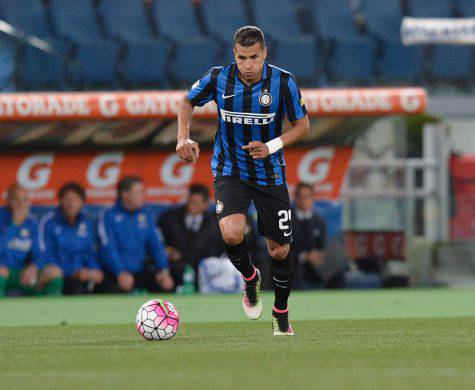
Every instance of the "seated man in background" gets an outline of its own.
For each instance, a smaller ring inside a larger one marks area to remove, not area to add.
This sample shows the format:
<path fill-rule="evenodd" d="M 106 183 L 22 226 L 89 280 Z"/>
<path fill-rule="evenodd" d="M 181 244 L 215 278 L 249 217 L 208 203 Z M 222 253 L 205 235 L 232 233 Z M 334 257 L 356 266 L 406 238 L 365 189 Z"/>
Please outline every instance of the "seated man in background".
<path fill-rule="evenodd" d="M 40 256 L 38 248 L 37 227 L 36 221 L 30 214 L 30 202 L 26 189 L 16 183 L 7 189 L 6 206 L 0 209 L 0 296 L 4 296 L 7 290 L 21 290 L 27 293 L 33 293 L 37 280 L 37 275 L 40 264 Z"/>
<path fill-rule="evenodd" d="M 59 206 L 57 210 L 47 213 L 39 221 L 39 244 L 43 260 L 44 268 L 40 274 L 38 283 L 40 288 L 52 278 L 64 278 L 64 294 L 80 294 L 93 291 L 95 285 L 102 283 L 103 275 L 97 260 L 96 236 L 94 224 L 83 213 L 85 198 L 84 188 L 78 183 L 71 182 L 62 186 L 58 192 Z"/>
<path fill-rule="evenodd" d="M 292 248 L 293 258 L 296 259 L 294 265 L 295 283 L 297 288 L 306 289 L 326 287 L 327 288 L 344 287 L 344 272 L 346 268 L 346 260 L 340 261 L 340 257 L 333 259 L 331 265 L 325 251 L 327 245 L 326 228 L 326 222 L 314 211 L 314 204 L 315 196 L 313 186 L 305 183 L 298 183 L 295 193 L 295 205 L 292 211 L 292 219 L 293 239 Z"/>
<path fill-rule="evenodd" d="M 174 280 L 177 285 L 183 284 L 183 273 L 186 266 L 191 264 L 197 272 L 198 262 L 204 258 L 220 255 L 216 238 L 217 234 L 217 222 L 214 214 L 209 211 L 209 199 L 210 195 L 207 187 L 200 184 L 190 186 L 187 202 L 183 205 L 165 212 L 160 218 L 158 223 L 163 233 L 170 266 L 170 271 Z"/>
<path fill-rule="evenodd" d="M 169 272 L 167 257 L 162 240 L 162 235 L 156 226 L 151 212 L 145 208 L 144 191 L 144 185 L 142 179 L 136 176 L 128 176 L 119 181 L 118 188 L 118 199 L 115 206 L 101 213 L 99 218 L 98 231 L 100 239 L 100 255 L 106 269 L 105 283 L 103 287 L 105 291 L 114 291 L 118 289 L 123 292 L 131 292 L 135 287 L 144 288 L 150 291 L 156 291 L 160 289 L 168 291 L 172 289 L 174 284 Z M 154 264 L 146 264 L 150 257 L 154 259 Z"/>

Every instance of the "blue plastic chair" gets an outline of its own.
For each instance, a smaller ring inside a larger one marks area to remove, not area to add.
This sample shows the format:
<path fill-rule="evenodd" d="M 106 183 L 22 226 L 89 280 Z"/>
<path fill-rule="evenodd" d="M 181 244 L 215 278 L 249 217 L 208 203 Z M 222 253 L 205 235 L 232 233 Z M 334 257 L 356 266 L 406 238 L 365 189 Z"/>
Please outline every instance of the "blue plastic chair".
<path fill-rule="evenodd" d="M 449 0 L 408 0 L 408 9 L 411 16 L 418 17 L 451 17 L 451 5 Z"/>
<path fill-rule="evenodd" d="M 117 37 L 126 42 L 136 42 L 151 39 L 153 36 L 150 26 L 148 22 L 144 6 L 142 0 L 102 0 L 99 7 L 100 13 L 103 19 L 105 29 L 108 34 L 112 36 Z"/>
<path fill-rule="evenodd" d="M 471 0 L 452 0 L 454 1 L 454 5 L 457 10 L 461 12 L 464 17 L 475 17 L 475 1 Z"/>
<path fill-rule="evenodd" d="M 186 82 L 187 83 L 194 81 L 207 70 L 216 64 L 217 57 L 218 45 L 211 40 L 198 38 L 180 42 L 177 48 L 177 52 L 172 64 L 173 73 L 176 80 L 182 83 Z"/>
<path fill-rule="evenodd" d="M 264 33 L 274 38 L 287 38 L 293 36 L 298 36 L 302 33 L 297 21 L 292 3 L 288 0 L 260 0 L 256 2 L 252 2 L 257 25 L 263 29 Z"/>
<path fill-rule="evenodd" d="M 411 81 L 419 79 L 422 77 L 423 69 L 423 49 L 420 47 L 408 47 L 403 45 L 398 41 L 386 41 L 383 50 L 380 65 L 383 74 L 382 75 L 384 79 L 392 80 Z"/>
<path fill-rule="evenodd" d="M 242 1 L 216 0 L 207 0 L 202 3 L 204 19 L 209 33 L 222 41 L 232 41 L 233 36 L 235 31 L 240 27 L 248 24 Z"/>
<path fill-rule="evenodd" d="M 275 54 L 273 58 L 273 63 L 278 66 L 294 74 L 297 78 L 311 81 L 315 79 L 316 73 L 316 43 L 314 37 L 291 37 L 288 39 L 282 39 L 278 41 Z"/>
<path fill-rule="evenodd" d="M 158 40 L 153 42 L 139 43 L 129 44 L 123 63 L 125 73 L 124 80 L 131 84 L 165 84 L 167 81 L 167 68 L 169 59 L 170 45 L 167 41 Z"/>
<path fill-rule="evenodd" d="M 394 40 L 399 39 L 400 34 L 399 33 L 403 15 L 399 0 L 363 0 L 362 5 L 362 9 L 369 31 L 376 35 L 379 38 L 383 40 Z"/>
<path fill-rule="evenodd" d="M 189 0 L 156 0 L 153 4 L 153 15 L 156 21 L 158 28 L 163 35 L 175 41 L 189 40 L 202 35 L 200 31 L 197 19 L 193 8 Z"/>
<path fill-rule="evenodd" d="M 331 74 L 339 81 L 352 81 L 350 80 L 366 81 L 372 79 L 374 72 L 375 45 L 370 41 L 339 41 L 334 50 L 330 63 Z"/>
<path fill-rule="evenodd" d="M 45 9 L 41 0 L 2 0 L 0 3 L 0 11 L 3 18 L 9 23 L 18 29 L 29 35 L 32 35 L 43 39 L 47 38 L 51 35 L 48 23 L 47 22 Z"/>

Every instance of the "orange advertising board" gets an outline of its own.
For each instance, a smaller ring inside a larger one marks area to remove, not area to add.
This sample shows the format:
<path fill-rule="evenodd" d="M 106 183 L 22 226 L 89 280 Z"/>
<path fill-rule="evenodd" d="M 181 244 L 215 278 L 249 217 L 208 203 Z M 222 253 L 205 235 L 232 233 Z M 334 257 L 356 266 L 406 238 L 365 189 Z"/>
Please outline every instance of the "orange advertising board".
<path fill-rule="evenodd" d="M 193 164 L 184 163 L 174 152 L 134 151 L 112 151 L 108 152 L 90 152 L 79 154 L 56 153 L 6 154 L 0 156 L 0 164 L 2 171 L 0 178 L 0 188 L 4 202 L 6 188 L 15 181 L 27 188 L 35 205 L 54 205 L 56 201 L 56 192 L 61 185 L 69 181 L 77 181 L 86 188 L 87 200 L 90 204 L 110 204 L 114 202 L 117 182 L 123 176 L 132 174 L 142 176 L 146 187 L 146 200 L 151 203 L 176 203 L 185 199 L 189 185 L 195 183 L 204 183 L 212 187 L 212 174 L 210 166 L 211 151 L 202 151 L 199 160 Z M 287 167 L 287 175 L 290 191 L 299 180 L 314 184 L 319 199 L 339 200 L 340 188 L 345 175 L 351 154 L 351 148 L 319 147 L 317 148 L 300 148 L 290 149 L 285 152 Z"/>
<path fill-rule="evenodd" d="M 40 121 L 56 119 L 61 120 L 74 120 L 89 119 L 102 120 L 176 118 L 180 101 L 186 91 L 172 90 L 174 91 L 139 91 L 117 92 L 80 92 L 58 93 L 8 93 L 0 94 L 0 121 Z M 427 98 L 425 90 L 421 88 L 408 87 L 399 88 L 303 89 L 302 95 L 310 116 L 384 115 L 405 114 L 414 114 L 423 113 L 427 106 Z M 215 118 L 217 111 L 216 104 L 211 102 L 202 107 L 196 107 L 195 116 L 199 118 Z"/>

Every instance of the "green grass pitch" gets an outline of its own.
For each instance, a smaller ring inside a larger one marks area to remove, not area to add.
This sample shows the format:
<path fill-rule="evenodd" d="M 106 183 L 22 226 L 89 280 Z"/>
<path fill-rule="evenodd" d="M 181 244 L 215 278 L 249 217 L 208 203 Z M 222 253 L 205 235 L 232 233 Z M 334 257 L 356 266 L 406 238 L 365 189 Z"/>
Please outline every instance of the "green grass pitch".
<path fill-rule="evenodd" d="M 273 338 L 270 324 L 271 294 L 264 295 L 265 316 L 256 322 L 243 318 L 240 296 L 162 296 L 176 304 L 181 316 L 180 328 L 177 336 L 170 341 L 150 342 L 141 338 L 134 325 L 136 311 L 142 303 L 153 297 L 143 295 L 48 298 L 12 298 L 0 300 L 0 389 L 98 388 L 103 389 L 299 389 L 475 389 L 475 290 L 442 289 L 436 290 L 407 290 L 313 292 L 292 294 L 291 317 L 296 337 Z"/>

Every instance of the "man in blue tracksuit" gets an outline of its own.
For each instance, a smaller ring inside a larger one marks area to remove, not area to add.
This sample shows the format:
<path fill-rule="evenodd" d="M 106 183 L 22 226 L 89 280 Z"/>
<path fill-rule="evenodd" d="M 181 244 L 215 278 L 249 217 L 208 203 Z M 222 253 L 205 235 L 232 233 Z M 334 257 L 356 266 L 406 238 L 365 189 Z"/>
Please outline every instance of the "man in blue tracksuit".
<path fill-rule="evenodd" d="M 37 276 L 38 270 L 41 266 L 41 259 L 38 248 L 37 227 L 36 221 L 30 214 L 30 202 L 26 189 L 16 183 L 7 190 L 6 207 L 0 208 L 0 297 L 4 295 L 7 290 L 21 290 L 25 292 L 33 293 L 37 280 Z"/>
<path fill-rule="evenodd" d="M 160 290 L 171 290 L 174 284 L 168 269 L 168 262 L 161 233 L 158 229 L 151 213 L 144 206 L 144 186 L 141 178 L 134 176 L 126 176 L 118 183 L 118 200 L 116 205 L 100 214 L 98 228 L 100 240 L 100 251 L 106 274 L 105 289 L 118 289 L 124 292 L 130 291 L 135 287 L 146 288 L 151 291 Z M 153 264 L 148 265 L 146 261 L 150 258 L 154 260 Z"/>
<path fill-rule="evenodd" d="M 39 280 L 40 285 L 52 275 L 59 279 L 64 279 L 64 294 L 79 294 L 93 291 L 95 285 L 102 283 L 103 279 L 103 273 L 97 260 L 96 231 L 94 224 L 83 212 L 84 203 L 86 197 L 84 188 L 79 183 L 71 182 L 61 186 L 58 194 L 60 205 L 57 209 L 46 214 L 39 221 L 39 244 L 43 260 L 44 268 L 40 275 Z"/>

